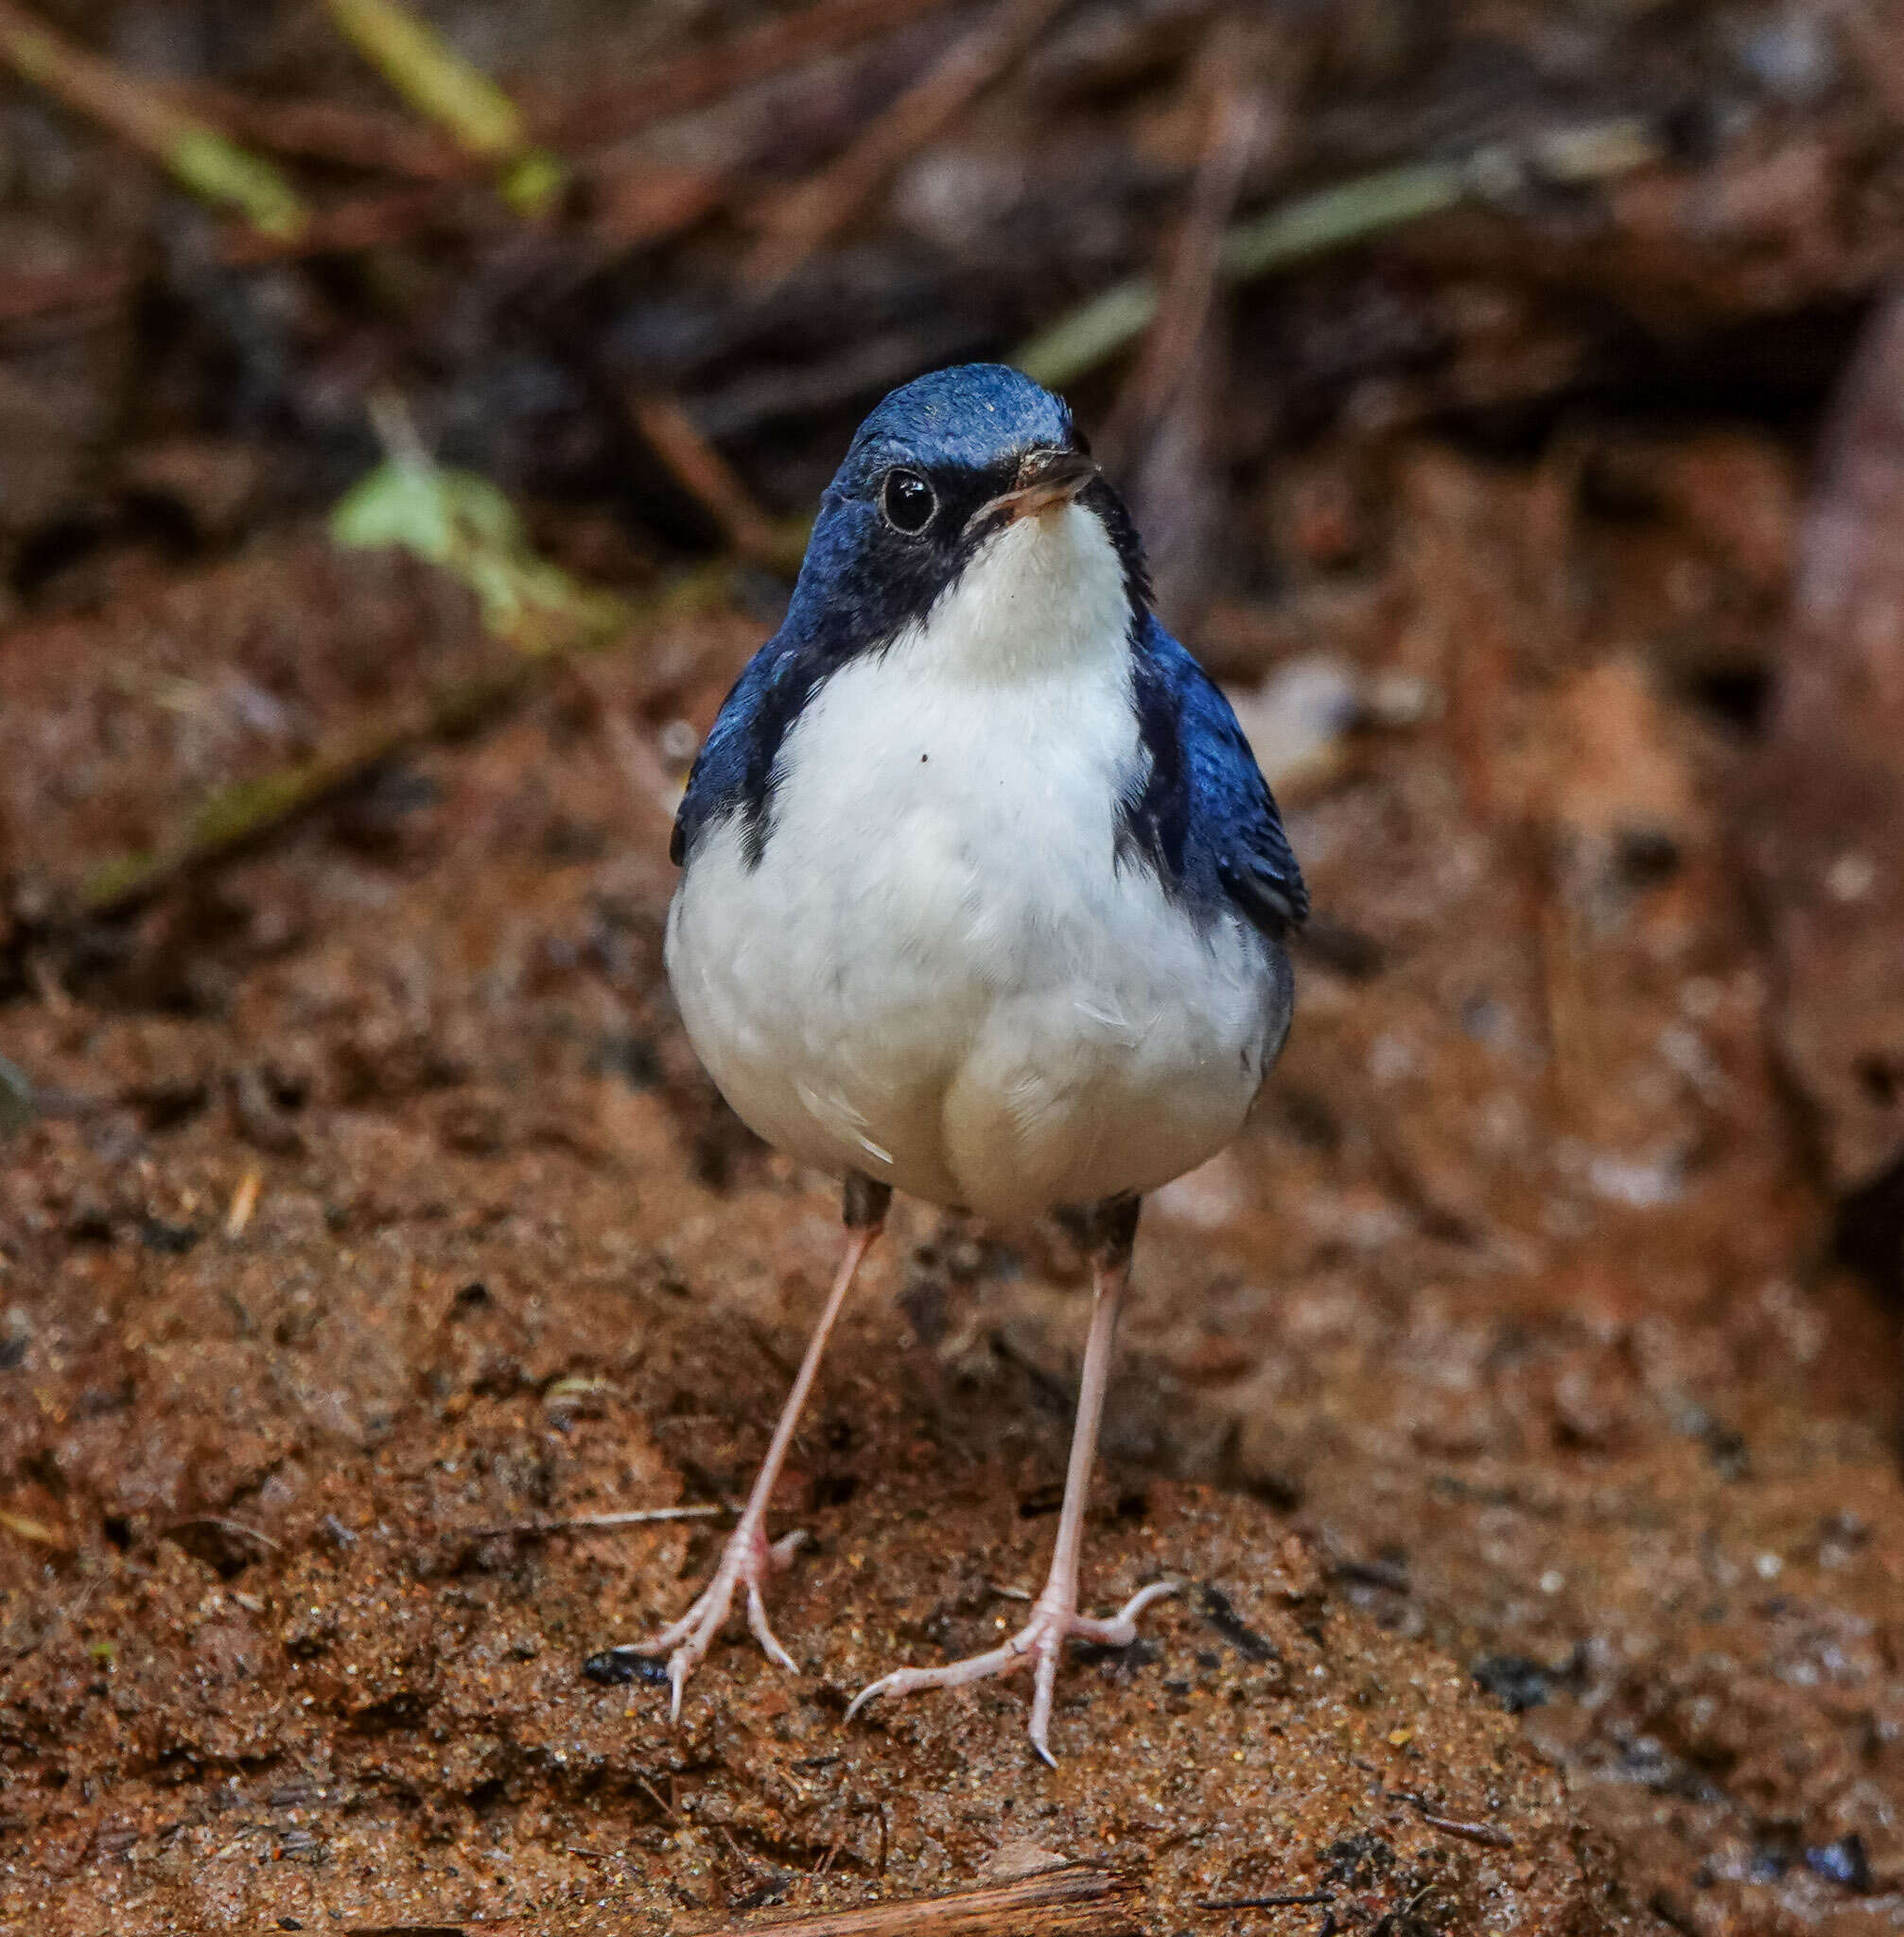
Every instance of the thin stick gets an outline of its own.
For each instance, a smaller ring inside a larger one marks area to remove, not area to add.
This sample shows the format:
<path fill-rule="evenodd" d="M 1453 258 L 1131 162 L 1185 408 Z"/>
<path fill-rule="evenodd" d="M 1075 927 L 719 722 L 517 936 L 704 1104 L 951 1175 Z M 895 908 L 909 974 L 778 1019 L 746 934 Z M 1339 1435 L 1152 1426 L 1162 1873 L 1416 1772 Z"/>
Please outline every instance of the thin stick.
<path fill-rule="evenodd" d="M 664 1800 L 648 1777 L 637 1770 L 634 1774 L 638 1784 L 656 1805 L 666 1821 L 673 1824 L 678 1824 L 679 1817 L 668 1802 Z"/>
<path fill-rule="evenodd" d="M 0 281 L 0 326 L 32 321 L 50 314 L 108 309 L 125 297 L 138 282 L 137 272 L 127 267 L 102 266 L 70 271 L 9 276 Z"/>
<path fill-rule="evenodd" d="M 718 608 L 732 597 L 734 562 L 724 559 L 681 573 L 653 598 L 628 602 L 624 626 L 586 630 L 535 656 L 512 652 L 498 667 L 440 689 L 420 704 L 374 720 L 315 757 L 218 790 L 148 849 L 120 854 L 97 864 L 81 878 L 73 894 L 73 913 L 94 919 L 127 912 L 179 878 L 259 840 L 413 746 L 467 732 L 539 687 L 558 669 L 689 612 Z"/>
<path fill-rule="evenodd" d="M 202 120 L 184 112 L 163 96 L 76 45 L 12 0 L 0 0 L 0 61 L 79 113 L 103 127 L 165 167 L 183 185 L 205 201 L 236 207 L 253 227 L 271 236 L 290 236 L 301 232 L 307 218 L 306 206 L 277 170 Z"/>
<path fill-rule="evenodd" d="M 1333 1894 L 1325 1892 L 1302 1893 L 1218 1899 L 1197 1900 L 1195 1908 L 1211 1911 L 1329 1906 L 1335 1901 Z"/>
<path fill-rule="evenodd" d="M 1404 165 L 1317 192 L 1229 229 L 1219 254 L 1218 279 L 1238 286 L 1458 207 L 1471 199 L 1497 199 L 1530 179 L 1580 186 L 1609 180 L 1659 161 L 1662 149 L 1643 124 L 1630 119 L 1553 132 L 1523 148 L 1492 147 L 1457 161 Z M 1008 360 L 1042 384 L 1061 389 L 1108 360 L 1145 332 L 1158 313 L 1159 290 L 1155 278 L 1139 275 L 1111 286 L 1020 346 Z"/>
<path fill-rule="evenodd" d="M 809 527 L 803 519 L 777 524 L 758 505 L 738 475 L 706 438 L 676 398 L 659 393 L 630 393 L 627 407 L 640 433 L 680 484 L 713 517 L 735 552 L 749 562 L 782 570 L 797 567 Z"/>
<path fill-rule="evenodd" d="M 288 236 L 268 236 L 246 228 L 223 237 L 218 254 L 226 264 L 236 267 L 325 255 L 349 254 L 427 236 L 463 212 L 456 192 L 430 185 L 407 185 L 343 201 L 313 216 L 299 234 Z M 490 204 L 497 220 L 502 218 Z"/>
<path fill-rule="evenodd" d="M 1115 428 L 1105 440 L 1109 449 L 1133 451 L 1191 378 L 1214 301 L 1226 225 L 1232 216 L 1266 113 L 1263 92 L 1248 32 L 1232 16 L 1211 36 L 1205 65 L 1210 74 L 1209 104 L 1202 156 L 1172 253 L 1157 316 L 1111 415 Z"/>
<path fill-rule="evenodd" d="M 165 1528 L 167 1537 L 193 1527 L 205 1527 L 243 1537 L 274 1553 L 283 1552 L 282 1544 L 259 1530 L 237 1521 L 222 1516 L 208 1514 L 193 1515 Z"/>
<path fill-rule="evenodd" d="M 543 99 L 530 87 L 517 90 L 543 139 L 568 147 L 585 143 L 596 148 L 628 136 L 659 118 L 683 113 L 857 42 L 892 31 L 946 6 L 949 0 L 819 0 L 816 4 L 668 60 L 633 84 L 621 79 L 576 96 Z"/>
<path fill-rule="evenodd" d="M 1463 1822 L 1446 1818 L 1424 1808 L 1421 1813 L 1423 1822 L 1429 1827 L 1472 1842 L 1500 1849 L 1514 1848 L 1514 1838 L 1506 1831 L 1488 1824 Z"/>
<path fill-rule="evenodd" d="M 393 113 L 381 113 L 321 99 L 260 98 L 210 83 L 195 82 L 172 92 L 180 106 L 227 129 L 257 148 L 282 154 L 435 182 L 467 179 L 471 172 L 469 159 L 439 131 Z"/>
<path fill-rule="evenodd" d="M 1127 1915 L 1114 1898 L 1115 1879 L 1103 1872 L 1074 1863 L 1006 1885 L 987 1887 L 934 1897 L 876 1904 L 849 1910 L 790 1915 L 773 1912 L 704 1931 L 703 1937 L 766 1937 L 769 1932 L 794 1937 L 1057 1937 L 1057 1933 L 1099 1934 L 1129 1928 Z"/>
<path fill-rule="evenodd" d="M 540 1537 L 569 1531 L 598 1529 L 714 1517 L 735 1513 L 737 1509 L 725 1504 L 698 1504 L 547 1520 L 525 1521 L 463 1529 L 465 1538 Z"/>
<path fill-rule="evenodd" d="M 1512 1849 L 1515 1841 L 1510 1833 L 1492 1824 L 1460 1821 L 1439 1814 L 1424 1797 L 1416 1792 L 1393 1790 L 1390 1794 L 1415 1807 L 1426 1826 L 1469 1841 L 1494 1848 Z"/>
<path fill-rule="evenodd" d="M 324 0 L 335 25 L 407 102 L 441 128 L 469 155 L 499 168 L 499 191 L 520 213 L 535 216 L 550 205 L 566 183 L 566 171 L 553 156 L 530 145 L 526 119 L 515 101 L 488 77 L 455 53 L 435 30 L 393 0 Z"/>
<path fill-rule="evenodd" d="M 620 80 L 580 96 L 553 96 L 526 83 L 514 91 L 530 125 L 547 144 L 598 158 L 578 164 L 578 172 L 600 180 L 620 164 L 608 149 L 650 123 L 725 97 L 740 89 L 946 7 L 950 0 L 818 0 L 818 4 L 669 61 L 633 83 Z M 332 206 L 314 218 L 303 242 L 268 244 L 249 234 L 227 240 L 224 260 L 237 264 L 351 252 L 468 224 L 469 213 L 450 183 L 422 191 L 360 197 Z M 614 233 L 607 238 L 618 251 L 645 246 L 689 228 L 720 202 L 726 187 L 725 176 L 706 174 L 698 187 L 684 180 L 632 234 Z"/>
<path fill-rule="evenodd" d="M 782 282 L 856 215 L 905 160 L 928 144 L 1025 54 L 1066 0 L 1001 0 L 999 8 L 975 29 L 953 44 L 928 74 L 902 94 L 843 154 L 825 169 L 767 208 L 764 236 L 743 263 L 743 276 L 767 287 Z"/>

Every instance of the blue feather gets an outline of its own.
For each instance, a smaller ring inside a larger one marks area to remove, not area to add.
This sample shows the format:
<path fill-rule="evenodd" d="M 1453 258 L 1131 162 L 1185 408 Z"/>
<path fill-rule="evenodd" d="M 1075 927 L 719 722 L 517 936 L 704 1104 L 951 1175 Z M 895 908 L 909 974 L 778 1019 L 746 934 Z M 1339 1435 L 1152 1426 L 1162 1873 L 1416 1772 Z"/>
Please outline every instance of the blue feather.
<path fill-rule="evenodd" d="M 1307 918 L 1308 895 L 1272 795 L 1229 701 L 1189 652 L 1146 610 L 1133 628 L 1133 692 L 1149 766 L 1141 785 L 1124 804 L 1120 829 L 1126 852 L 1141 853 L 1170 892 L 1202 914 L 1226 901 L 1261 931 L 1278 939 Z"/>

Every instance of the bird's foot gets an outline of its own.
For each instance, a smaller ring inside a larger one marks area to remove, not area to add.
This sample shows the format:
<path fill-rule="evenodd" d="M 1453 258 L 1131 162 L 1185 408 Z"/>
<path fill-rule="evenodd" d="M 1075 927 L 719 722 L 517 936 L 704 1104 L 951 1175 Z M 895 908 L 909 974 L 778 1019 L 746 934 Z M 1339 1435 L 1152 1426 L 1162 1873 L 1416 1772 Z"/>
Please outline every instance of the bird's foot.
<path fill-rule="evenodd" d="M 1048 1584 L 1024 1626 L 997 1649 L 937 1667 L 900 1667 L 875 1681 L 860 1692 L 846 1713 L 848 1720 L 874 1699 L 931 1688 L 952 1688 L 1014 1671 L 1028 1664 L 1035 1665 L 1035 1688 L 1029 1732 L 1035 1751 L 1049 1766 L 1057 1766 L 1047 1739 L 1057 1667 L 1065 1642 L 1074 1639 L 1112 1648 L 1127 1648 L 1137 1639 L 1136 1617 L 1152 1603 L 1178 1591 L 1179 1582 L 1165 1581 L 1146 1586 L 1129 1599 L 1113 1618 L 1090 1617 L 1076 1613 L 1074 1585 Z"/>
<path fill-rule="evenodd" d="M 773 1573 L 784 1570 L 808 1536 L 797 1530 L 770 1544 L 760 1526 L 743 1524 L 730 1536 L 715 1574 L 685 1614 L 648 1642 L 622 1645 L 612 1652 L 648 1656 L 668 1653 L 668 1674 L 672 1691 L 671 1719 L 678 1722 L 686 1681 L 706 1655 L 728 1617 L 736 1589 L 745 1586 L 748 1626 L 769 1658 L 787 1670 L 797 1673 L 797 1666 L 775 1635 L 767 1620 L 762 1590 Z"/>

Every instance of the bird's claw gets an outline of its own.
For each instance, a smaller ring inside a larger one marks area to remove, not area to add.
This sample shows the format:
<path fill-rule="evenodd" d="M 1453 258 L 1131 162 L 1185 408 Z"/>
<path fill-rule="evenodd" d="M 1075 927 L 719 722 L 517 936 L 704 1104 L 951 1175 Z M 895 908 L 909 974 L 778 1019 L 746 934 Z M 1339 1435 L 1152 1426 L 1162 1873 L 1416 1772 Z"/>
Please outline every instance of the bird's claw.
<path fill-rule="evenodd" d="M 882 1696 L 905 1694 L 927 1688 L 952 1688 L 1011 1672 L 1030 1662 L 1035 1665 L 1035 1690 L 1029 1732 L 1034 1750 L 1048 1766 L 1057 1767 L 1048 1737 L 1057 1667 L 1065 1641 L 1074 1639 L 1120 1649 L 1137 1640 L 1136 1617 L 1154 1602 L 1177 1592 L 1180 1583 L 1169 1579 L 1144 1587 L 1111 1618 L 1085 1616 L 1075 1611 L 1074 1596 L 1047 1586 L 1023 1627 L 996 1649 L 936 1667 L 900 1667 L 871 1683 L 857 1695 L 846 1712 L 848 1722 L 870 1701 Z"/>
<path fill-rule="evenodd" d="M 686 1681 L 706 1656 L 729 1616 L 736 1589 L 745 1587 L 748 1627 L 767 1656 L 785 1670 L 798 1672 L 796 1663 L 775 1635 L 767 1617 L 762 1589 L 770 1574 L 786 1570 L 807 1535 L 797 1530 L 769 1544 L 761 1528 L 742 1526 L 730 1536 L 713 1578 L 683 1616 L 648 1641 L 624 1645 L 615 1652 L 650 1656 L 667 1653 L 671 1698 L 671 1721 L 678 1723 Z"/>

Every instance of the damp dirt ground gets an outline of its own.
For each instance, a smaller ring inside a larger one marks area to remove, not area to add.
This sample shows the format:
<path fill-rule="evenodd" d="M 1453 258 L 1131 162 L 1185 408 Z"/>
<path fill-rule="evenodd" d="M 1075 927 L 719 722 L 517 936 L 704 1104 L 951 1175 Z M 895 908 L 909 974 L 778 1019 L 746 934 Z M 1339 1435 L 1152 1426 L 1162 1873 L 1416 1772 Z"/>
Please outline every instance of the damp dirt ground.
<path fill-rule="evenodd" d="M 1904 1523 L 1896 1316 L 1829 1261 L 1828 1214 L 1768 1052 L 1766 969 L 1728 839 L 1742 742 L 1707 649 L 1772 596 L 1750 507 L 1791 498 L 1778 449 L 1741 440 L 1609 445 L 1632 489 L 1615 519 L 1580 493 L 1581 453 L 1513 466 L 1408 444 L 1373 479 L 1296 478 L 1315 501 L 1385 506 L 1357 568 L 1294 588 L 1281 622 L 1368 696 L 1358 725 L 1289 767 L 1284 792 L 1319 908 L 1291 1048 L 1238 1144 L 1149 1205 L 1087 1539 L 1086 1596 L 1100 1607 L 1163 1575 L 1183 1582 L 1128 1651 L 1074 1658 L 1060 1682 L 1051 1772 L 1029 1752 L 1018 1683 L 843 1714 L 865 1679 L 991 1643 L 1037 1583 L 1053 1527 L 1085 1307 L 1081 1263 L 1056 1230 L 1024 1244 L 901 1205 L 829 1358 L 775 1513 L 812 1534 L 774 1601 L 796 1675 L 730 1636 L 692 1681 L 678 1729 L 654 1684 L 591 1679 L 589 1658 L 679 1612 L 712 1559 L 720 1520 L 549 1531 L 547 1522 L 742 1493 L 837 1255 L 831 1190 L 750 1141 L 694 1070 L 660 975 L 670 788 L 763 620 L 742 611 L 667 618 L 462 741 L 424 745 L 341 800 L 114 922 L 15 936 L 24 982 L 0 1012 L 0 1056 L 31 1079 L 0 1153 L 0 1929 L 56 1933 L 285 1929 L 700 1930 L 952 1891 L 1059 1857 L 1102 1866 L 1116 1890 L 1060 1928 L 1206 1932 L 1888 1932 L 1904 1923 Z M 216 783 L 263 769 L 482 654 L 472 614 L 410 568 L 334 559 L 292 530 L 205 571 L 132 580 L 101 613 L 17 627 L 0 669 L 9 837 L 44 874 L 46 901 Z M 1292 648 L 1231 630 L 1231 671 Z"/>

